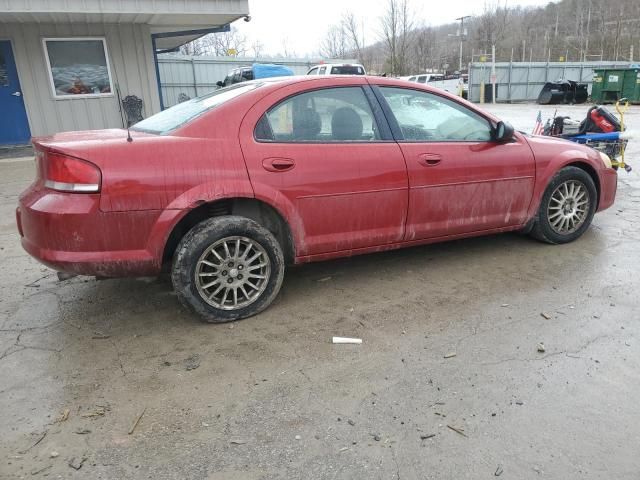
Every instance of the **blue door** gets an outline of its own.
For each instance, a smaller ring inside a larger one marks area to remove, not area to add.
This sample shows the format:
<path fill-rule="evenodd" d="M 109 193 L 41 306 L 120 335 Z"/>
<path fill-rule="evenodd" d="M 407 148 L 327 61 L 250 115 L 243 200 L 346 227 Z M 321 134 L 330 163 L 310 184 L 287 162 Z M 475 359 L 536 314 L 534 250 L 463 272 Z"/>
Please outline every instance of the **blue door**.
<path fill-rule="evenodd" d="M 10 41 L 0 40 L 0 145 L 13 145 L 28 144 L 31 136 L 27 117 L 11 45 Z"/>

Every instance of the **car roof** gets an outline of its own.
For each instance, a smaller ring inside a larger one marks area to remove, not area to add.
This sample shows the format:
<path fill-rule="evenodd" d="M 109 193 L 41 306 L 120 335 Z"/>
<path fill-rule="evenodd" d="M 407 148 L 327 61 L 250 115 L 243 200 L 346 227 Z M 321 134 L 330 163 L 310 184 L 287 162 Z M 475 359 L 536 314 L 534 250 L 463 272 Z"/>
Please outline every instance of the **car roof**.
<path fill-rule="evenodd" d="M 406 88 L 422 90 L 442 96 L 449 97 L 456 101 L 469 104 L 473 109 L 477 109 L 476 106 L 457 96 L 438 88 L 431 86 L 426 83 L 417 83 L 395 78 L 369 75 L 324 75 L 320 76 L 298 75 L 297 76 L 273 77 L 247 81 L 242 83 L 268 84 L 273 90 L 303 82 L 319 83 L 324 88 L 338 87 L 342 85 L 347 86 L 354 86 L 367 84 L 385 86 L 396 86 L 402 88 Z M 355 83 L 353 82 L 364 82 L 362 83 Z"/>
<path fill-rule="evenodd" d="M 302 82 L 312 82 L 321 83 L 325 85 L 329 82 L 336 86 L 345 85 L 353 85 L 354 79 L 365 80 L 366 83 L 383 85 L 396 86 L 407 88 L 408 86 L 406 80 L 394 78 L 371 75 L 357 75 L 339 74 L 341 75 L 321 76 L 314 76 L 302 75 L 275 77 L 270 77 L 248 81 L 242 83 L 266 83 L 270 85 L 276 85 L 280 86 L 291 85 Z M 436 88 L 421 84 L 419 88 L 431 91 L 437 93 L 442 93 L 441 89 Z M 418 88 L 414 85 L 409 88 Z"/>
<path fill-rule="evenodd" d="M 356 63 L 327 63 L 323 64 L 319 64 L 311 66 L 310 69 L 312 68 L 330 66 L 330 67 L 339 66 L 359 66 L 364 68 L 362 64 Z"/>

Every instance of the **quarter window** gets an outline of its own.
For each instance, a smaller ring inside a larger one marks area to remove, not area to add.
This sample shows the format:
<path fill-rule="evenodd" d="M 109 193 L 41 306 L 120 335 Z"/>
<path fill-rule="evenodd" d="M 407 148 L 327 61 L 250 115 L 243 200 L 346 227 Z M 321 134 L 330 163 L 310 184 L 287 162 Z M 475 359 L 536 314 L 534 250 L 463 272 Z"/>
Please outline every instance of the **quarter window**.
<path fill-rule="evenodd" d="M 255 139 L 265 141 L 297 143 L 368 142 L 379 140 L 378 129 L 371 108 L 361 87 L 343 87 L 317 90 L 303 93 L 289 98 L 272 108 L 262 118 L 255 129 Z"/>
<path fill-rule="evenodd" d="M 45 38 L 43 41 L 51 86 L 55 98 L 95 97 L 112 95 L 113 85 L 106 46 L 105 38 Z"/>
<path fill-rule="evenodd" d="M 422 91 L 392 87 L 381 87 L 382 92 L 399 125 L 405 141 L 430 141 L 434 142 L 459 141 L 490 141 L 492 130 L 488 121 L 474 112 L 452 100 Z"/>

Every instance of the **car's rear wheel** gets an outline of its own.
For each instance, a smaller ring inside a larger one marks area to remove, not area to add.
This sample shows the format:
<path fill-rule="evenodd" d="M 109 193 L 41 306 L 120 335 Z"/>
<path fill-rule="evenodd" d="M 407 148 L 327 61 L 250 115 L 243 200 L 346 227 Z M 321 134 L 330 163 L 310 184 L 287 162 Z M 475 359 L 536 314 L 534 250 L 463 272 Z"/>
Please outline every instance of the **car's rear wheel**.
<path fill-rule="evenodd" d="M 539 209 L 537 220 L 531 232 L 532 236 L 541 241 L 553 244 L 568 243 L 580 237 L 588 228 L 591 223 L 597 207 L 597 190 L 592 178 L 588 173 L 578 167 L 564 167 L 552 179 L 544 193 Z"/>
<path fill-rule="evenodd" d="M 252 220 L 236 216 L 225 216 L 208 219 L 196 225 L 183 238 L 177 247 L 172 266 L 172 283 L 181 301 L 208 322 L 219 323 L 246 318 L 261 312 L 272 303 L 280 289 L 284 274 L 284 260 L 281 247 L 271 232 Z"/>

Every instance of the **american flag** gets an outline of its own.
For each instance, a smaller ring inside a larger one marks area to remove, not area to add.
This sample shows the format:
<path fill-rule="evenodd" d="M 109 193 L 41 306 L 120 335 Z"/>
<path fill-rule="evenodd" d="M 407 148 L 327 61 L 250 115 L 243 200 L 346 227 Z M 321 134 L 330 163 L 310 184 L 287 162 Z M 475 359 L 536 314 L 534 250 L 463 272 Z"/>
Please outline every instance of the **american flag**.
<path fill-rule="evenodd" d="M 532 134 L 535 135 L 542 135 L 544 131 L 544 127 L 543 127 L 541 111 L 539 110 L 536 120 L 536 123 L 533 130 Z"/>

